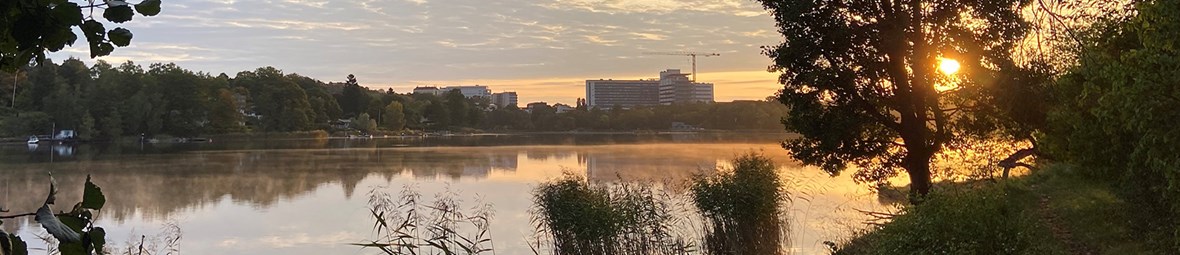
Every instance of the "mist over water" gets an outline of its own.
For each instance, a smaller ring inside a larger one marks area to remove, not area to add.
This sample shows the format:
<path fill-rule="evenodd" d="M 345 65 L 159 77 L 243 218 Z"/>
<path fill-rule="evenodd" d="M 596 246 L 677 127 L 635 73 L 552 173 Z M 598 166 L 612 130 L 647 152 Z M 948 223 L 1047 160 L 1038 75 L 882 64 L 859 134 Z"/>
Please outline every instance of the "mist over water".
<path fill-rule="evenodd" d="M 808 255 L 822 251 L 822 241 L 840 238 L 851 228 L 862 228 L 863 216 L 855 210 L 880 210 L 886 207 L 866 187 L 854 184 L 846 177 L 829 177 L 816 169 L 795 164 L 777 144 L 785 135 L 519 135 L 357 140 L 335 139 L 267 141 L 218 141 L 202 144 L 189 144 L 46 146 L 31 149 L 23 145 L 0 147 L 0 202 L 14 212 L 34 211 L 43 201 L 48 184 L 47 172 L 52 172 L 62 189 L 58 199 L 67 205 L 78 201 L 87 174 L 107 193 L 107 206 L 101 210 L 97 224 L 107 229 L 109 241 L 116 244 L 159 232 L 166 223 L 175 222 L 182 231 L 181 251 L 194 254 L 366 254 L 371 252 L 347 244 L 372 238 L 372 221 L 366 208 L 367 192 L 381 187 L 393 193 L 411 184 L 429 201 L 436 193 L 450 189 L 465 201 L 483 200 L 492 204 L 496 212 L 491 227 L 497 253 L 512 254 L 530 253 L 524 241 L 532 232 L 528 210 L 531 205 L 530 191 L 541 181 L 554 178 L 567 171 L 586 175 L 592 181 L 648 180 L 678 182 L 698 173 L 726 166 L 736 155 L 759 150 L 778 163 L 794 202 L 786 212 L 791 223 L 791 249 Z M 36 240 L 34 235 L 44 231 L 30 219 L 5 222 L 5 230 L 17 232 L 27 240 Z M 45 246 L 42 242 L 32 241 L 30 246 Z"/>

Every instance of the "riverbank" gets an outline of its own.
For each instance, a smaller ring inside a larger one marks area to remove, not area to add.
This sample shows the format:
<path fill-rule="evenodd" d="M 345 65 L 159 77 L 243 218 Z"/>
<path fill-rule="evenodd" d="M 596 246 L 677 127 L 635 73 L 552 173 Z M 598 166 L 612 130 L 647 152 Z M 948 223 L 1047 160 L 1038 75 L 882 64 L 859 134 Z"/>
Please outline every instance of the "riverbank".
<path fill-rule="evenodd" d="M 927 202 L 917 206 L 909 206 L 896 215 L 879 215 L 886 223 L 880 224 L 849 239 L 830 244 L 835 250 L 834 254 L 1167 254 L 1154 249 L 1149 237 L 1153 233 L 1138 231 L 1145 227 L 1132 225 L 1132 209 L 1108 187 L 1076 177 L 1075 168 L 1067 165 L 1055 164 L 1031 175 L 995 182 L 987 181 L 941 185 Z"/>

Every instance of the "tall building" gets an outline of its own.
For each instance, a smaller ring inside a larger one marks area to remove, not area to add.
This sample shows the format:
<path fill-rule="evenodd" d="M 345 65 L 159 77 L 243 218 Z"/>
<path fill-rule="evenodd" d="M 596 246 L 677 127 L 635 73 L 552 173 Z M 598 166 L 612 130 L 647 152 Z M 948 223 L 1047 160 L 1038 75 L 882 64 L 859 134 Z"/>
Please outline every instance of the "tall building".
<path fill-rule="evenodd" d="M 591 107 L 600 108 L 610 108 L 616 106 L 627 108 L 638 106 L 650 106 L 659 104 L 659 87 L 660 81 L 656 80 L 603 80 L 586 80 L 586 104 Z"/>
<path fill-rule="evenodd" d="M 516 92 L 501 92 L 499 93 L 493 93 L 491 96 L 491 100 L 492 104 L 498 107 L 503 108 L 510 106 L 515 106 L 519 107 L 518 104 L 518 96 Z"/>
<path fill-rule="evenodd" d="M 679 69 L 669 69 L 660 72 L 659 89 L 659 104 L 666 105 L 684 103 L 694 103 L 701 102 L 710 103 L 714 101 L 714 90 L 713 84 L 692 82 L 687 73 L 681 73 Z"/>

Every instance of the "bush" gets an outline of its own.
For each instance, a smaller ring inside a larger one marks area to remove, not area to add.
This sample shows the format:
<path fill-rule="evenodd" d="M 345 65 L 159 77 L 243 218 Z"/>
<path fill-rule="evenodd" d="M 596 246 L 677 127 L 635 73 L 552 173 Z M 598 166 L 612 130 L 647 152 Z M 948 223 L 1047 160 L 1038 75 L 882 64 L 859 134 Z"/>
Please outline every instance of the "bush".
<path fill-rule="evenodd" d="M 881 225 L 853 238 L 834 251 L 833 254 L 1056 254 L 1064 252 L 1046 247 L 1049 234 L 1038 224 L 1036 214 L 1020 210 L 1021 201 L 1036 201 L 1028 190 L 1008 189 L 994 185 L 980 188 L 966 188 L 933 192 L 924 203 L 907 207 L 887 224 Z"/>

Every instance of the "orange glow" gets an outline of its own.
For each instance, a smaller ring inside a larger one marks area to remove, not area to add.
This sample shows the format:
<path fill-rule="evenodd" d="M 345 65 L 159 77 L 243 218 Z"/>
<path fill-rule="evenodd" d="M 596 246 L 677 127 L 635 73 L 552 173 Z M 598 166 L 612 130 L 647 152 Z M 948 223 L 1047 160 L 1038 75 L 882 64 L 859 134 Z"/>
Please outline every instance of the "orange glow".
<path fill-rule="evenodd" d="M 960 70 L 961 66 L 959 62 L 953 59 L 943 58 L 939 58 L 939 71 L 947 75 L 951 75 L 956 74 Z"/>

